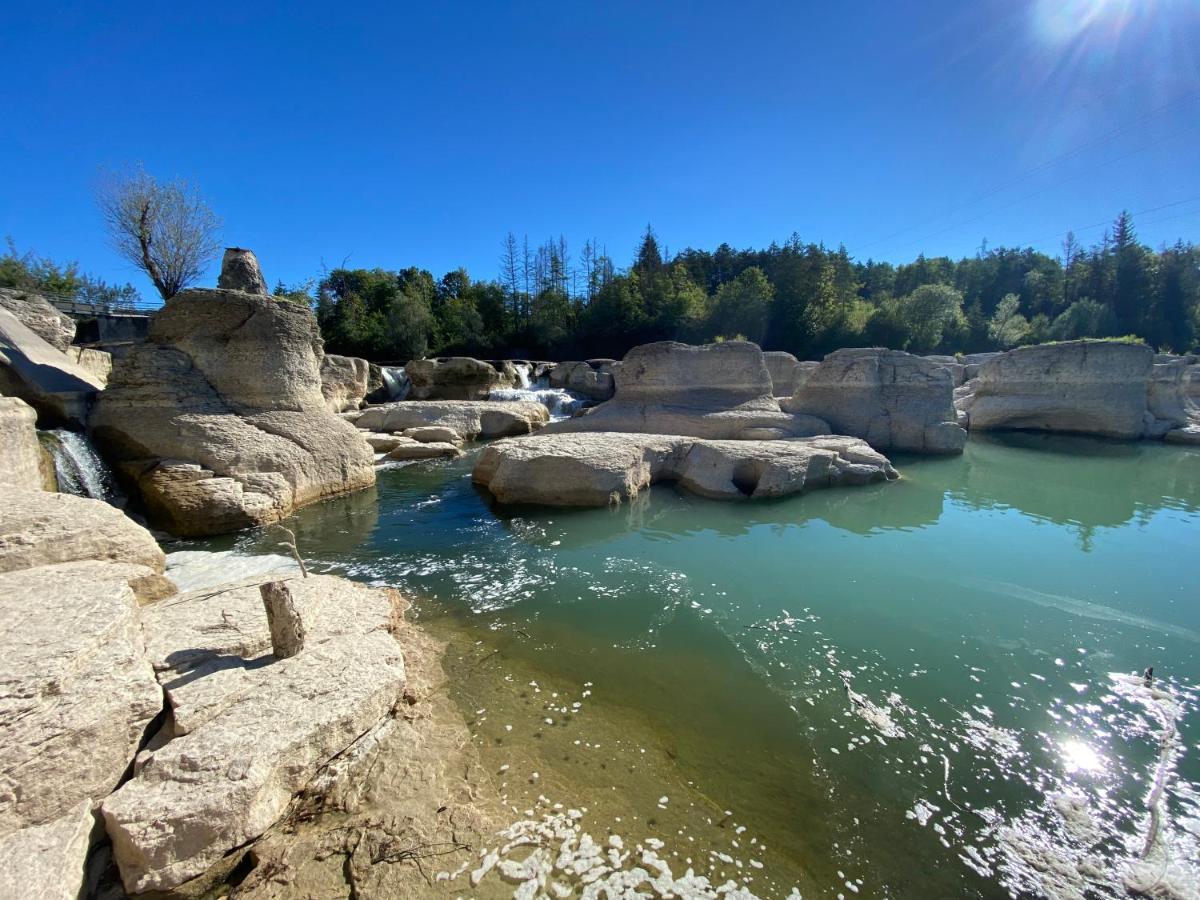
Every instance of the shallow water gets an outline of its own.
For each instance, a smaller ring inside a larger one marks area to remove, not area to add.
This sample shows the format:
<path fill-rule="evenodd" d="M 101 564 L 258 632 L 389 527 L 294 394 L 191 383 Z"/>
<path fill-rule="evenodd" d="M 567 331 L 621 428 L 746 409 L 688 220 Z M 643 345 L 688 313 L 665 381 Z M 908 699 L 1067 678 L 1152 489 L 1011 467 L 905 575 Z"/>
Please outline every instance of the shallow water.
<path fill-rule="evenodd" d="M 630 505 L 608 510 L 497 510 L 468 480 L 473 458 L 387 469 L 375 490 L 303 510 L 289 522 L 313 568 L 399 586 L 417 598 L 418 617 L 451 643 L 446 664 L 485 761 L 519 818 L 542 797 L 586 810 L 594 831 L 663 839 L 666 858 L 748 884 L 759 896 L 888 896 L 1119 895 L 1131 881 L 1181 893 L 1195 876 L 1200 809 L 1195 687 L 1200 680 L 1200 452 L 1183 448 L 1018 434 L 971 440 L 962 458 L 896 458 L 903 481 L 759 503 L 723 503 L 658 486 Z M 280 553 L 271 531 L 190 546 Z M 1162 785 L 1156 835 L 1146 805 L 1157 778 Z M 1155 667 L 1155 690 L 1121 676 Z"/>

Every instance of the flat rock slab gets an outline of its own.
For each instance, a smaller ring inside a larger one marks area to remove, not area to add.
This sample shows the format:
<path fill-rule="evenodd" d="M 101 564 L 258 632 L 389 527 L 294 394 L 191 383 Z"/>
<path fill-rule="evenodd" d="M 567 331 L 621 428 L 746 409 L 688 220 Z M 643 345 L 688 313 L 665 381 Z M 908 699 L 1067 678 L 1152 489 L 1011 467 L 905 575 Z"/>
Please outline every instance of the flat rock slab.
<path fill-rule="evenodd" d="M 5 488 L 0 510 L 0 573 L 76 560 L 107 560 L 144 565 L 161 574 L 165 564 L 164 554 L 148 531 L 106 502 L 65 494 L 29 489 Z"/>
<path fill-rule="evenodd" d="M 407 437 L 399 437 L 395 446 L 387 452 L 386 457 L 391 460 L 414 460 L 447 457 L 454 458 L 462 455 L 462 451 L 456 443 L 442 442 L 423 442 Z"/>
<path fill-rule="evenodd" d="M 0 838 L 0 900 L 78 900 L 83 891 L 86 859 L 94 821 L 90 801 L 84 800 L 61 817 L 44 825 L 28 827 Z"/>
<path fill-rule="evenodd" d="M 550 419 L 545 405 L 531 401 L 402 401 L 371 407 L 361 413 L 354 421 L 357 428 L 378 432 L 403 432 L 407 429 L 426 426 L 448 427 L 464 441 L 480 437 L 485 439 L 528 434 L 544 426 Z"/>
<path fill-rule="evenodd" d="M 142 578 L 159 578 L 151 568 L 127 564 L 79 561 L 0 574 L 0 721 L 0 834 L 31 825 L 45 824 L 63 815 L 87 798 L 101 798 L 113 791 L 128 768 L 151 722 L 163 710 L 163 693 L 144 650 L 137 585 Z"/>
<path fill-rule="evenodd" d="M 403 432 L 403 436 L 419 442 L 434 443 L 457 443 L 463 439 L 453 429 L 443 426 L 421 426 L 423 427 L 408 428 Z"/>
<path fill-rule="evenodd" d="M 498 442 L 486 448 L 475 467 L 472 479 L 486 487 L 501 503 L 564 506 L 601 506 L 631 498 L 654 482 L 672 481 L 697 494 L 721 499 L 778 497 L 829 485 L 870 483 L 898 478 L 890 462 L 859 439 L 837 436 L 780 440 L 706 440 L 682 436 L 600 433 L 541 435 Z"/>
<path fill-rule="evenodd" d="M 281 817 L 294 795 L 306 788 L 326 765 L 387 718 L 404 690 L 405 674 L 401 649 L 391 632 L 397 613 L 395 594 L 331 576 L 298 577 L 292 572 L 257 576 L 231 585 L 188 592 L 144 610 L 147 651 L 172 709 L 172 721 L 138 758 L 134 777 L 101 805 L 125 888 L 131 893 L 174 888 L 198 876 L 232 850 L 258 837 Z M 258 585 L 264 581 L 285 578 L 308 634 L 303 652 L 279 661 L 270 654 L 270 636 Z"/>

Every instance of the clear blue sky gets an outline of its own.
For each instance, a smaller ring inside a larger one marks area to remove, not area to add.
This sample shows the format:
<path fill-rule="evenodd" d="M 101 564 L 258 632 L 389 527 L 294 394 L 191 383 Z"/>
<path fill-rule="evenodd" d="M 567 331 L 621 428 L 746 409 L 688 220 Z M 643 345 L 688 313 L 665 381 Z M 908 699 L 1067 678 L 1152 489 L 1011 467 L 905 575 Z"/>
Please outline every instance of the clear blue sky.
<path fill-rule="evenodd" d="M 151 174 L 194 178 L 225 222 L 224 241 L 256 249 L 269 280 L 301 281 L 327 264 L 429 267 L 436 275 L 462 264 L 476 277 L 495 277 L 502 237 L 509 230 L 536 240 L 563 233 L 576 251 L 586 237 L 597 237 L 623 267 L 648 221 L 669 249 L 762 246 L 798 231 L 803 239 L 845 245 L 857 258 L 910 259 L 918 253 L 967 255 L 980 245 L 1031 245 L 1054 253 L 1069 227 L 1090 244 L 1122 207 L 1136 213 L 1140 235 L 1149 243 L 1200 238 L 1200 3 L 1192 0 L 933 0 L 929 2 L 773 3 L 646 2 L 242 4 L 140 3 L 14 4 L 9 0 L 0 33 L 6 76 L 1 95 L 7 124 L 0 135 L 0 233 L 53 258 L 72 258 L 102 277 L 150 287 L 108 248 L 94 205 L 93 190 L 100 169 L 142 160 Z"/>

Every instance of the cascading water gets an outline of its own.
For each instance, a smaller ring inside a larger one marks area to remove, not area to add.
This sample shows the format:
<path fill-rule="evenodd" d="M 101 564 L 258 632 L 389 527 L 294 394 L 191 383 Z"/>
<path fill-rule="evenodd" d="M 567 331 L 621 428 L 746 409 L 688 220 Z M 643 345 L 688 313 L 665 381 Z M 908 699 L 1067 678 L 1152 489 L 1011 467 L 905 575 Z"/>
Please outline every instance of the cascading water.
<path fill-rule="evenodd" d="M 53 457 L 56 475 L 60 491 L 112 503 L 119 497 L 112 472 L 97 453 L 85 434 L 64 429 L 56 429 L 48 432 L 52 439 L 47 442 Z"/>
<path fill-rule="evenodd" d="M 568 390 L 550 387 L 547 376 L 530 382 L 530 367 L 525 364 L 514 364 L 518 376 L 518 385 L 513 388 L 493 389 L 488 396 L 488 400 L 514 400 L 538 402 L 546 407 L 552 421 L 570 418 L 587 402 L 585 398 Z"/>
<path fill-rule="evenodd" d="M 397 401 L 406 399 L 412 387 L 404 367 L 393 367 L 383 366 L 380 371 L 384 384 L 387 389 L 389 400 Z"/>

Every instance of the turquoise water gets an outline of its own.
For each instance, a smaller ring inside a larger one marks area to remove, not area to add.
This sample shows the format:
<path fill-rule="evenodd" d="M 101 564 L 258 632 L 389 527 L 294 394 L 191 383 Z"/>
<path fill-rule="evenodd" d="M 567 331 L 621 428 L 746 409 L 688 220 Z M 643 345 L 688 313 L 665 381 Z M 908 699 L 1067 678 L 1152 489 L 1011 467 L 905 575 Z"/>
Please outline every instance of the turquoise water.
<path fill-rule="evenodd" d="M 721 503 L 659 486 L 623 508 L 598 510 L 500 510 L 468 480 L 472 458 L 382 470 L 376 490 L 303 510 L 292 521 L 302 553 L 317 568 L 400 587 L 416 598 L 417 616 L 451 643 L 446 665 L 480 748 L 515 814 L 540 797 L 590 808 L 609 830 L 635 827 L 663 836 L 678 857 L 748 883 L 759 896 L 888 896 L 1120 895 L 1129 877 L 1177 892 L 1193 877 L 1200 820 L 1200 762 L 1194 718 L 1200 672 L 1200 452 L 1187 448 L 1017 434 L 972 440 L 962 458 L 895 458 L 902 481 L 759 503 Z M 275 536 L 253 532 L 235 540 L 245 552 L 277 552 Z M 1163 785 L 1155 835 L 1146 802 L 1157 779 Z M 1149 666 L 1157 673 L 1154 692 L 1127 676 Z"/>

